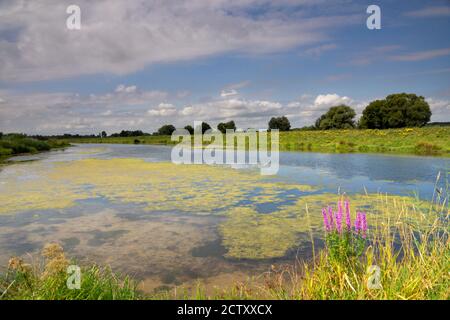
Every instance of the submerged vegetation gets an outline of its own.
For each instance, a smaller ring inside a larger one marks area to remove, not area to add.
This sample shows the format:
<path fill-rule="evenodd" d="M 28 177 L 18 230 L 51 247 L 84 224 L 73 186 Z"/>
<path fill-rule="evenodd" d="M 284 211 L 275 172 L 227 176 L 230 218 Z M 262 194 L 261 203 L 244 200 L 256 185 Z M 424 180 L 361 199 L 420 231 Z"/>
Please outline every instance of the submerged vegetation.
<path fill-rule="evenodd" d="M 149 294 L 139 292 L 135 281 L 114 275 L 108 268 L 100 268 L 96 266 L 83 268 L 80 289 L 68 289 L 66 283 L 67 278 L 66 269 L 70 262 L 65 256 L 60 246 L 53 244 L 45 247 L 42 254 L 45 263 L 27 264 L 19 258 L 11 258 L 7 271 L 0 277 L 0 299 L 7 299 L 207 299 L 389 299 L 450 299 L 450 271 L 449 266 L 450 252 L 448 228 L 449 214 L 447 200 L 438 197 L 426 210 L 415 208 L 414 204 L 396 202 L 391 206 L 388 199 L 381 195 L 378 210 L 384 211 L 384 215 L 372 215 L 366 227 L 363 216 L 359 214 L 355 228 L 349 227 L 346 206 L 346 221 L 343 225 L 341 208 L 334 217 L 334 224 L 330 225 L 330 217 L 327 212 L 323 231 L 335 239 L 327 242 L 326 246 L 315 253 L 313 259 L 308 261 L 298 260 L 290 266 L 273 267 L 266 273 L 261 275 L 259 281 L 249 280 L 244 283 L 235 283 L 232 288 L 220 289 L 212 294 L 207 294 L 201 284 L 193 290 L 180 289 Z M 364 245 L 354 252 L 352 248 L 350 255 L 345 249 L 345 237 L 351 237 Z M 345 254 L 336 256 L 336 250 Z"/>
<path fill-rule="evenodd" d="M 55 148 L 61 148 L 69 146 L 69 143 L 63 140 L 50 139 L 48 140 L 41 140 L 30 138 L 20 134 L 10 134 L 6 135 L 0 134 L 0 161 L 8 157 L 21 154 L 31 154 L 44 151 L 48 151 Z"/>
<path fill-rule="evenodd" d="M 280 132 L 280 142 L 279 146 L 281 151 L 300 151 L 350 153 L 348 152 L 372 153 L 413 154 L 419 155 L 450 156 L 450 127 L 424 127 L 420 128 L 413 128 L 391 129 L 382 130 L 374 129 L 359 130 L 353 129 L 319 130 L 293 130 L 284 132 Z M 72 138 L 64 141 L 79 143 L 114 143 L 131 144 L 135 143 L 150 144 L 164 144 L 169 145 L 178 143 L 171 140 L 170 136 L 159 135 L 155 136 L 90 138 Z"/>

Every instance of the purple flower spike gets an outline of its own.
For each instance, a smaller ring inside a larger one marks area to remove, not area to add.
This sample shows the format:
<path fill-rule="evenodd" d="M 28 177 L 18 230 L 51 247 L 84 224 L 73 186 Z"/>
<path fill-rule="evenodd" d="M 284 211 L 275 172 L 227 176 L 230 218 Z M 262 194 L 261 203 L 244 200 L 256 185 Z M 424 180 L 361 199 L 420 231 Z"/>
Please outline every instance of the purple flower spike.
<path fill-rule="evenodd" d="M 367 224 L 366 215 L 365 211 L 363 214 L 362 212 L 360 216 L 361 218 L 361 222 L 362 234 L 363 238 L 366 238 L 367 228 Z"/>
<path fill-rule="evenodd" d="M 358 233 L 360 232 L 361 226 L 361 217 L 360 219 L 361 215 L 360 212 L 357 212 L 357 213 L 355 221 L 355 232 Z"/>
<path fill-rule="evenodd" d="M 346 217 L 346 222 L 347 230 L 350 231 L 351 229 L 351 225 L 350 208 L 349 201 L 347 200 L 345 201 Z"/>
<path fill-rule="evenodd" d="M 324 209 L 323 207 L 322 212 L 324 223 L 325 228 L 327 232 L 330 232 L 331 231 L 331 227 L 329 221 L 328 222 L 327 212 L 325 208 Z"/>
<path fill-rule="evenodd" d="M 338 212 L 336 214 L 336 228 L 340 234 L 342 231 L 342 219 L 343 213 L 342 204 L 339 200 L 338 207 Z"/>
<path fill-rule="evenodd" d="M 332 207 L 328 207 L 328 220 L 332 229 L 333 225 L 333 221 L 334 223 L 333 216 L 333 212 Z"/>

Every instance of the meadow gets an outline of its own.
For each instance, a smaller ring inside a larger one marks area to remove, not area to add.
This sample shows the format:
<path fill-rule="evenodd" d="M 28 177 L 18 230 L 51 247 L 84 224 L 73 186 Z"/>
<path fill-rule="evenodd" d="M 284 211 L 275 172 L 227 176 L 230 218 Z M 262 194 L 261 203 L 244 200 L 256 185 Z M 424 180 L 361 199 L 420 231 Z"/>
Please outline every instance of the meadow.
<path fill-rule="evenodd" d="M 280 133 L 280 151 L 302 151 L 336 153 L 350 153 L 354 152 L 363 153 L 381 153 L 425 155 L 450 157 L 450 127 L 424 127 L 422 128 L 412 128 L 377 130 L 368 129 L 356 130 L 296 130 Z M 137 137 L 80 138 L 64 140 L 68 142 L 79 143 L 87 143 L 152 144 L 176 144 L 176 142 L 171 141 L 170 136 L 141 136 Z"/>

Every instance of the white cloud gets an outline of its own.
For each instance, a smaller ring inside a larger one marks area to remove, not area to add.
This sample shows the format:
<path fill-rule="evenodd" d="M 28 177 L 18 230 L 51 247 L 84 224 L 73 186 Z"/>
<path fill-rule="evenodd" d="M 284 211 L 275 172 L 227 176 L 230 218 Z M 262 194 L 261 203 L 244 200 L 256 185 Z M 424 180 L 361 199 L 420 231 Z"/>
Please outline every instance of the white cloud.
<path fill-rule="evenodd" d="M 137 88 L 138 87 L 134 85 L 130 86 L 126 86 L 122 84 L 118 86 L 117 87 L 115 90 L 116 93 L 132 93 L 136 92 Z"/>
<path fill-rule="evenodd" d="M 425 99 L 429 103 L 432 114 L 431 121 L 435 121 L 439 122 L 450 121 L 450 100 L 438 99 L 430 97 Z"/>
<path fill-rule="evenodd" d="M 228 90 L 222 90 L 220 95 L 223 99 L 224 98 L 232 96 L 238 95 L 238 92 L 236 90 L 232 89 Z"/>
<path fill-rule="evenodd" d="M 213 1 L 195 0 L 188 1 L 162 0 L 145 1 L 135 0 L 126 1 L 118 0 L 98 1 L 78 0 L 81 11 L 81 30 L 68 30 L 65 25 L 67 2 L 50 0 L 32 1 L 3 1 L 0 13 L 0 81 L 35 81 L 92 74 L 108 73 L 122 75 L 137 71 L 149 65 L 175 61 L 182 61 L 231 52 L 250 54 L 277 52 L 304 45 L 310 45 L 325 39 L 330 28 L 356 23 L 360 18 L 356 15 L 342 16 L 324 15 L 302 19 L 285 8 L 304 8 L 310 5 L 316 5 L 316 1 L 302 0 L 289 0 L 273 3 L 266 0 L 217 0 Z M 264 19 L 247 11 L 255 8 L 264 8 Z"/>
<path fill-rule="evenodd" d="M 152 109 L 148 110 L 148 114 L 154 116 L 163 116 L 161 117 L 173 116 L 178 113 L 174 105 L 167 103 L 160 103 L 157 108 L 158 109 Z"/>
<path fill-rule="evenodd" d="M 352 103 L 352 100 L 348 97 L 344 96 L 342 97 L 336 94 L 327 94 L 323 95 L 318 95 L 313 103 L 317 106 L 324 106 L 329 107 L 338 105 L 343 104 L 348 104 Z"/>

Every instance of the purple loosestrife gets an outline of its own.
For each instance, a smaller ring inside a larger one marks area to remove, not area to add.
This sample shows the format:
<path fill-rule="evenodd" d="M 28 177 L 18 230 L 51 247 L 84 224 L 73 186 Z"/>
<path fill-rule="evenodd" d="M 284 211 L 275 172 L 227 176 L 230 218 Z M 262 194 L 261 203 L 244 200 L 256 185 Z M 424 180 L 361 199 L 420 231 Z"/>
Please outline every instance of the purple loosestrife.
<path fill-rule="evenodd" d="M 333 222 L 334 224 L 333 217 L 333 212 L 332 207 L 328 207 L 328 220 L 330 224 L 331 228 L 333 228 Z"/>
<path fill-rule="evenodd" d="M 355 221 L 355 232 L 358 233 L 360 232 L 361 228 L 361 217 L 360 219 L 361 215 L 360 212 L 357 212 L 356 218 Z"/>
<path fill-rule="evenodd" d="M 343 212 L 342 203 L 340 200 L 338 203 L 338 210 L 336 214 L 336 228 L 339 233 L 343 232 L 342 231 L 342 220 Z"/>
<path fill-rule="evenodd" d="M 325 208 L 324 209 L 323 207 L 322 212 L 324 223 L 325 228 L 327 232 L 330 232 L 331 230 L 331 226 L 328 219 L 327 214 L 327 212 Z"/>
<path fill-rule="evenodd" d="M 364 213 L 360 213 L 361 221 L 362 237 L 365 238 L 366 238 L 367 229 L 367 225 L 366 214 L 364 211 Z"/>
<path fill-rule="evenodd" d="M 351 229 L 351 225 L 350 208 L 349 201 L 347 200 L 345 201 L 346 217 L 346 221 L 347 231 L 350 231 Z"/>

